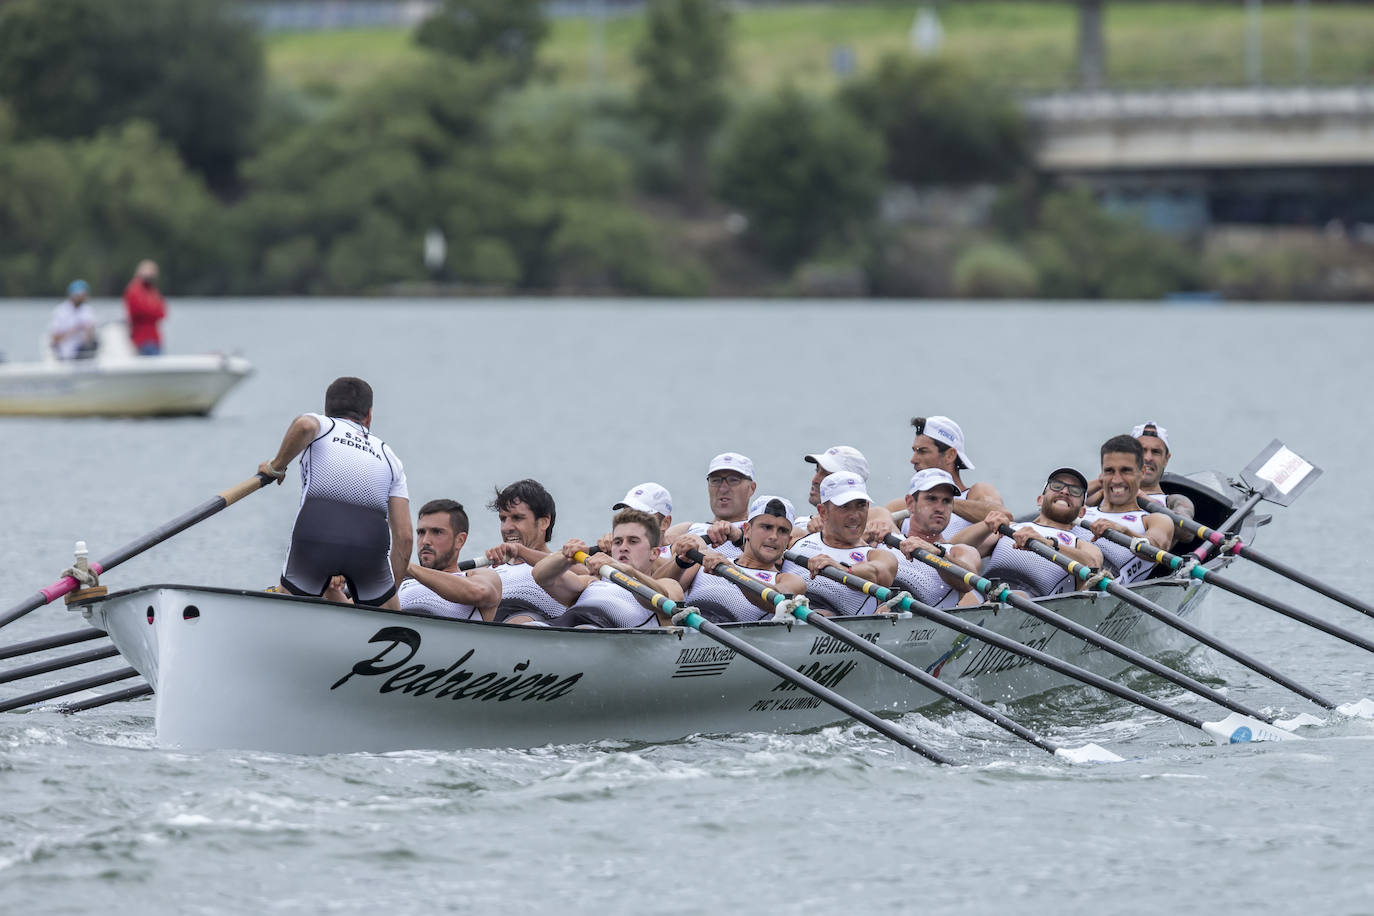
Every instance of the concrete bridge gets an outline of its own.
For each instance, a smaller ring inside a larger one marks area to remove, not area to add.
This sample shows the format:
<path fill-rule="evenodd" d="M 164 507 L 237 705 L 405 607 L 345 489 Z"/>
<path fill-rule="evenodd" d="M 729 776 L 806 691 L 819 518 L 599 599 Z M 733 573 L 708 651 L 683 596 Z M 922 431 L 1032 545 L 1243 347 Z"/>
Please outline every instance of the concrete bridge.
<path fill-rule="evenodd" d="M 1051 173 L 1252 168 L 1317 168 L 1374 166 L 1374 86 L 1359 87 L 1195 89 L 1155 92 L 1069 92 L 1026 99 L 1024 108 L 1041 131 L 1040 166 Z"/>

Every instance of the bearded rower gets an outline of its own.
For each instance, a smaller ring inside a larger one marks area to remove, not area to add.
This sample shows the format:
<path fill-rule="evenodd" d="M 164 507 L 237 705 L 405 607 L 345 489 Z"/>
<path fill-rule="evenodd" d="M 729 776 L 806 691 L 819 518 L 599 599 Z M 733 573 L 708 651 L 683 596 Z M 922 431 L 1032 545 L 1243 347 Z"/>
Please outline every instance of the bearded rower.
<path fill-rule="evenodd" d="M 691 534 L 678 538 L 673 545 L 675 563 L 673 576 L 685 591 L 687 605 L 695 607 L 705 619 L 718 623 L 759 620 L 773 615 L 774 607 L 751 592 L 747 592 L 715 572 L 717 565 L 731 562 L 717 551 L 711 550 L 704 540 Z M 784 553 L 789 545 L 795 517 L 793 505 L 784 498 L 766 495 L 756 497 L 751 504 L 744 527 L 742 553 L 731 564 L 752 578 L 787 595 L 801 594 L 806 589 L 806 570 L 784 559 Z M 687 554 L 692 548 L 703 552 L 703 562 L 698 564 L 688 559 Z"/>
<path fill-rule="evenodd" d="M 982 559 L 976 548 L 965 544 L 949 544 L 944 537 L 952 515 L 952 505 L 959 492 L 957 485 L 947 472 L 937 468 L 927 468 L 916 472 L 911 479 L 905 503 L 909 513 L 908 524 L 903 526 L 908 533 L 898 549 L 902 555 L 894 581 L 894 588 L 904 590 L 923 603 L 940 608 L 956 606 L 966 594 L 973 594 L 970 603 L 981 603 L 981 597 L 959 578 L 913 558 L 918 550 L 934 553 L 971 572 L 978 573 Z"/>
<path fill-rule="evenodd" d="M 863 539 L 870 502 L 864 481 L 858 475 L 841 472 L 825 476 L 820 485 L 820 504 L 821 530 L 798 541 L 792 548 L 795 553 L 808 559 L 808 573 L 812 578 L 805 593 L 812 608 L 828 615 L 849 616 L 875 613 L 877 606 L 876 600 L 819 574 L 827 566 L 843 566 L 857 576 L 884 586 L 892 585 L 898 566 L 896 553 L 885 547 L 871 547 Z"/>
<path fill-rule="evenodd" d="M 1062 555 L 1091 568 L 1099 568 L 1102 563 L 1102 553 L 1092 542 L 1090 532 L 1077 524 L 1084 511 L 1084 499 L 1088 483 L 1086 476 L 1073 467 L 1061 467 L 1051 472 L 1036 502 L 1040 510 L 1033 522 L 1017 524 L 1006 510 L 991 510 L 983 521 L 969 526 L 954 538 L 955 542 L 979 545 L 984 557 L 981 575 L 995 581 L 1001 581 L 1033 598 L 1069 592 L 1082 585 L 1078 579 L 1059 565 L 1032 552 L 1027 545 L 1032 540 L 1041 541 Z M 1000 525 L 1010 525 L 1015 531 L 1010 538 L 999 533 Z"/>
<path fill-rule="evenodd" d="M 581 539 L 568 540 L 560 551 L 541 560 L 534 569 L 535 581 L 556 599 L 569 606 L 566 613 L 544 624 L 553 627 L 638 628 L 670 625 L 671 619 L 631 591 L 599 577 L 602 566 L 609 566 L 634 578 L 676 602 L 682 602 L 683 592 L 678 582 L 670 578 L 655 579 L 650 572 L 659 538 L 658 522 L 652 515 L 631 509 L 623 509 L 613 518 L 611 555 L 598 551 L 594 553 Z M 590 553 L 584 563 L 576 560 L 579 553 Z M 512 622 L 544 623 L 540 621 L 522 621 L 512 618 Z"/>
<path fill-rule="evenodd" d="M 1144 537 L 1156 549 L 1167 550 L 1172 546 L 1174 525 L 1168 516 L 1157 513 L 1146 513 L 1138 506 L 1139 488 L 1144 466 L 1144 453 L 1141 442 L 1133 436 L 1119 435 L 1107 440 L 1100 449 L 1101 466 L 1102 500 L 1100 506 L 1089 508 L 1083 522 L 1091 531 L 1109 567 L 1117 572 L 1116 578 L 1124 584 L 1150 577 L 1154 567 L 1153 562 L 1135 553 L 1129 548 L 1101 537 L 1109 528 L 1134 538 Z"/>
<path fill-rule="evenodd" d="M 501 597 L 502 583 L 498 575 L 490 569 L 478 569 L 463 573 L 458 570 L 459 556 L 469 534 L 469 519 L 462 505 L 451 499 L 436 499 L 425 503 L 419 510 L 415 531 L 418 563 L 408 564 L 407 577 L 397 590 L 401 609 L 450 618 L 492 620 Z"/>
<path fill-rule="evenodd" d="M 487 551 L 486 556 L 502 583 L 501 599 L 494 620 L 505 621 L 516 615 L 524 615 L 527 620 L 548 620 L 562 615 L 567 609 L 536 583 L 533 577 L 533 566 L 549 555 L 548 543 L 551 539 L 556 518 L 556 507 L 552 496 L 537 480 L 523 479 L 498 490 L 488 508 L 498 514 L 502 542 Z"/>

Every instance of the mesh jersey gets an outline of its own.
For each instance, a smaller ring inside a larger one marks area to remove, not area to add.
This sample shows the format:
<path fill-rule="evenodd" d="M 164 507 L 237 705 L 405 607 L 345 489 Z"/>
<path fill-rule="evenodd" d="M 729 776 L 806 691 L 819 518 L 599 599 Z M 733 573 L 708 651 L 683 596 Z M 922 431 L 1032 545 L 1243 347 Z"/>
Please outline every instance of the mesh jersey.
<path fill-rule="evenodd" d="M 771 616 L 771 612 L 763 610 L 748 600 L 741 588 L 724 578 L 699 569 L 685 598 L 686 604 L 697 608 L 702 617 L 716 623 L 756 621 Z M 762 570 L 741 566 L 735 563 L 736 568 L 766 585 L 776 588 L 779 572 L 774 570 Z M 781 571 L 797 575 L 805 581 L 807 577 L 806 570 L 789 561 L 785 561 Z"/>
<path fill-rule="evenodd" d="M 814 607 L 832 611 L 839 616 L 853 616 L 873 614 L 877 609 L 877 600 L 823 575 L 809 579 L 806 591 L 808 603 Z M 792 550 L 808 558 L 825 553 L 848 567 L 863 563 L 873 551 L 893 552 L 889 548 L 861 545 L 851 548 L 833 547 L 823 542 L 820 531 L 800 539 L 793 545 Z"/>
<path fill-rule="evenodd" d="M 644 607 L 630 591 L 618 585 L 597 578 L 588 584 L 576 602 L 560 617 L 549 622 L 552 627 L 571 627 L 587 625 L 605 628 L 657 627 L 657 619 L 654 612 Z"/>
<path fill-rule="evenodd" d="M 320 433 L 301 455 L 302 505 L 312 499 L 322 499 L 375 510 L 385 514 L 390 496 L 408 498 L 407 482 L 401 462 L 387 445 L 361 425 L 350 420 L 309 414 L 320 423 Z"/>
<path fill-rule="evenodd" d="M 474 606 L 464 604 L 447 600 L 414 578 L 406 578 L 402 582 L 397 592 L 401 608 L 440 617 L 463 619 L 481 619 L 481 615 Z M 453 575 L 463 575 L 461 572 Z"/>
<path fill-rule="evenodd" d="M 1102 552 L 1105 563 L 1115 579 L 1124 584 L 1148 578 L 1154 567 L 1154 563 L 1136 554 L 1129 548 L 1115 543 L 1105 537 L 1092 541 Z M 1144 518 L 1148 514 L 1139 509 L 1121 513 L 1105 513 L 1094 507 L 1089 507 L 1083 519 L 1084 524 L 1089 524 L 1096 519 L 1103 518 L 1119 523 L 1128 529 L 1132 536 L 1143 537 L 1146 533 Z"/>
<path fill-rule="evenodd" d="M 1026 549 L 1016 549 L 1010 537 L 1001 537 L 992 552 L 984 561 L 981 574 L 988 579 L 1004 582 L 1013 589 L 1026 592 L 1032 598 L 1068 592 L 1074 590 L 1075 578 L 1061 566 Z M 1077 540 L 1091 541 L 1091 533 L 1080 527 L 1068 531 L 1032 523 L 1021 523 L 1010 526 L 1015 529 L 1030 527 L 1042 534 L 1053 538 L 1064 547 L 1073 547 Z"/>
<path fill-rule="evenodd" d="M 939 608 L 944 608 L 956 606 L 962 594 L 942 578 L 934 567 L 918 560 L 912 560 L 899 555 L 897 572 L 894 578 L 893 589 L 906 591 L 918 601 Z"/>
<path fill-rule="evenodd" d="M 730 540 L 712 549 L 724 557 L 733 561 L 743 554 L 742 547 Z M 692 524 L 685 533 L 704 538 L 710 524 L 698 522 Z"/>
<path fill-rule="evenodd" d="M 536 583 L 532 575 L 533 566 L 521 562 L 519 564 L 502 564 L 492 568 L 502 580 L 502 595 L 495 618 L 499 621 L 516 614 L 529 614 L 538 619 L 548 620 L 560 616 L 568 609 L 558 602 Z"/>

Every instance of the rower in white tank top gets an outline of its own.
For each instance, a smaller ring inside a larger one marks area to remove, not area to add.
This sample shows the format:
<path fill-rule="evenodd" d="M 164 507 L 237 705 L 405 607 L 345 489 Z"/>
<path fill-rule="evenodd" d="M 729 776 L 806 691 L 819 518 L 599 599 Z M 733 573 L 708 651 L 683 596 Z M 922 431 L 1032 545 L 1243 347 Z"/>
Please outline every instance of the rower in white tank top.
<path fill-rule="evenodd" d="M 399 602 L 403 610 L 428 614 L 433 616 L 457 619 L 481 619 L 481 614 L 474 606 L 447 600 L 415 579 L 405 578 L 398 589 Z M 463 575 L 463 573 L 453 573 L 453 575 Z"/>
<path fill-rule="evenodd" d="M 550 621 L 548 626 L 569 628 L 582 626 L 604 628 L 627 628 L 658 627 L 656 612 L 643 606 L 631 591 L 601 578 L 588 583 L 577 600 L 563 615 Z"/>
<path fill-rule="evenodd" d="M 961 597 L 961 593 L 942 578 L 936 568 L 924 562 L 909 559 L 899 554 L 898 559 L 898 569 L 892 587 L 895 591 L 905 591 L 918 601 L 937 608 L 948 608 L 956 606 Z M 948 544 L 936 544 L 947 548 Z"/>
<path fill-rule="evenodd" d="M 502 596 L 494 619 L 501 622 L 516 614 L 527 614 L 538 620 L 550 620 L 563 614 L 569 609 L 558 602 L 536 583 L 533 577 L 533 566 L 526 563 L 502 564 L 492 567 L 502 581 Z"/>
<path fill-rule="evenodd" d="M 1033 598 L 1070 592 L 1076 587 L 1076 579 L 1063 567 L 1028 550 L 1016 548 L 1010 537 L 1003 537 L 998 540 L 991 553 L 984 561 L 981 572 L 982 576 L 995 582 L 1003 582 L 1014 590 L 1023 591 Z M 1092 542 L 1092 533 L 1080 527 L 1068 530 L 1028 522 L 1010 525 L 1015 530 L 1028 527 L 1066 547 L 1073 547 L 1077 541 Z"/>
<path fill-rule="evenodd" d="M 757 621 L 771 616 L 773 612 L 763 610 L 748 600 L 742 590 L 732 582 L 718 575 L 709 574 L 702 570 L 695 575 L 685 598 L 685 603 L 698 609 L 702 617 L 716 623 Z M 735 568 L 764 584 L 776 589 L 780 571 L 769 569 L 755 569 L 734 563 Z M 791 573 L 806 581 L 807 570 L 789 561 L 784 561 L 781 573 Z"/>
<path fill-rule="evenodd" d="M 833 611 L 837 616 L 856 616 L 876 613 L 878 603 L 876 599 L 824 576 L 809 578 L 802 569 L 803 578 L 808 582 L 806 593 L 808 603 L 817 608 Z M 865 545 L 851 548 L 835 547 L 824 543 L 820 531 L 805 537 L 795 543 L 791 549 L 802 556 L 808 558 L 824 553 L 846 566 L 852 566 L 866 562 L 871 551 L 896 552 L 884 547 L 872 547 Z"/>
<path fill-rule="evenodd" d="M 940 535 L 941 539 L 946 542 L 952 540 L 954 536 L 974 523 L 963 518 L 955 512 L 951 512 L 950 520 Z M 900 532 L 904 538 L 910 536 L 910 517 L 903 519 L 900 525 Z M 952 498 L 955 500 L 966 500 L 967 489 L 961 494 Z"/>
<path fill-rule="evenodd" d="M 1110 572 L 1117 581 L 1126 584 L 1148 578 L 1152 572 L 1155 564 L 1126 547 L 1104 537 L 1093 541 L 1102 553 Z M 1096 507 L 1088 507 L 1081 523 L 1088 527 L 1095 519 L 1102 518 L 1118 523 L 1129 530 L 1131 537 L 1145 537 L 1147 532 L 1144 521 L 1147 514 L 1142 509 L 1116 513 L 1102 511 Z"/>

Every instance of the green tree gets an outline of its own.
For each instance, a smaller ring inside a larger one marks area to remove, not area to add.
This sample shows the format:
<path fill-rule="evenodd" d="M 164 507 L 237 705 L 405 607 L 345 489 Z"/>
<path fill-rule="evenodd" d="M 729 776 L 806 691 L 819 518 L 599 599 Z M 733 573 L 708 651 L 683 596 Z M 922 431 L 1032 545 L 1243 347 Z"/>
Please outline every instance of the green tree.
<path fill-rule="evenodd" d="M 882 186 L 883 151 L 881 142 L 840 105 L 806 96 L 792 88 L 788 88 L 738 113 L 727 128 L 715 164 L 719 197 L 739 208 L 749 221 L 749 231 L 769 260 L 782 267 L 791 267 L 829 242 L 844 242 L 872 218 Z"/>
<path fill-rule="evenodd" d="M 473 63 L 494 59 L 502 61 L 511 81 L 517 84 L 525 82 L 533 71 L 538 48 L 549 30 L 542 0 L 444 0 L 437 10 L 417 27 L 414 40 L 421 46 Z"/>
<path fill-rule="evenodd" d="M 707 149 L 711 140 L 727 116 L 729 106 L 726 83 L 730 72 L 731 18 L 723 0 L 650 0 L 647 8 L 645 33 L 633 56 L 641 72 L 635 101 L 656 139 L 667 140 L 676 147 L 682 172 L 684 199 L 690 208 L 697 209 L 704 202 L 709 184 Z"/>
<path fill-rule="evenodd" d="M 140 118 L 153 124 L 191 166 L 219 186 L 231 182 L 237 162 L 248 150 L 261 99 L 265 68 L 261 43 L 249 23 L 231 14 L 223 0 L 12 0 L 0 7 L 0 93 L 10 105 L 19 137 L 83 138 L 106 126 Z"/>
<path fill-rule="evenodd" d="M 888 173 L 892 178 L 915 185 L 951 184 L 956 185 L 1009 179 L 1030 166 L 1033 154 L 1032 129 L 1008 93 L 977 77 L 962 64 L 946 58 L 916 58 L 889 54 L 871 73 L 848 82 L 841 90 L 841 99 L 862 121 L 886 140 Z"/>

